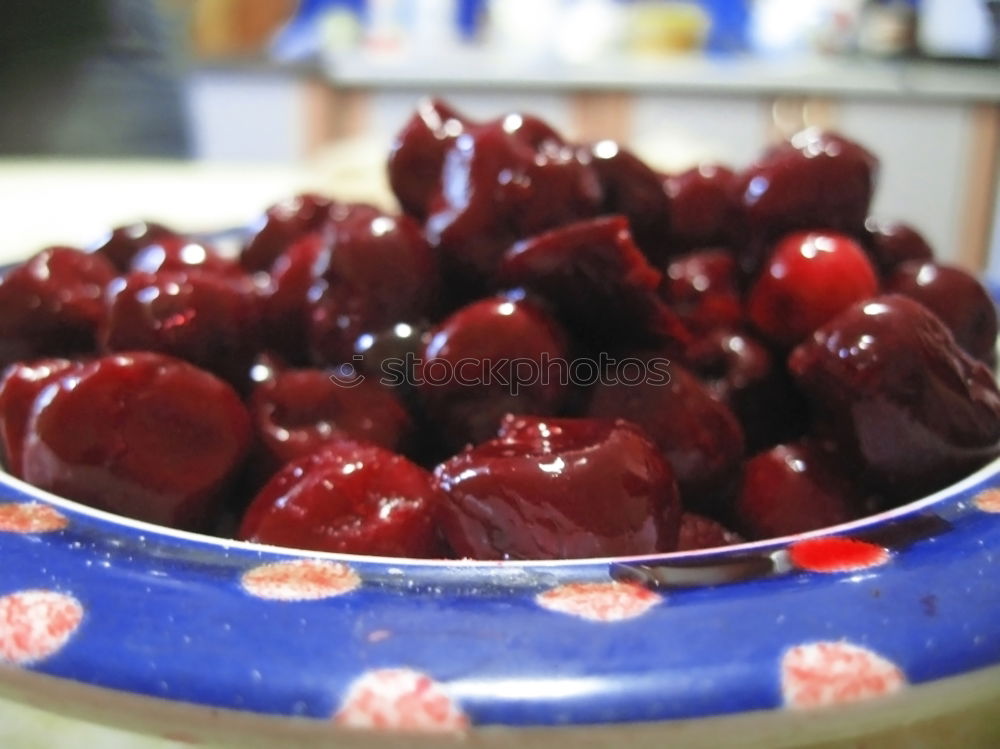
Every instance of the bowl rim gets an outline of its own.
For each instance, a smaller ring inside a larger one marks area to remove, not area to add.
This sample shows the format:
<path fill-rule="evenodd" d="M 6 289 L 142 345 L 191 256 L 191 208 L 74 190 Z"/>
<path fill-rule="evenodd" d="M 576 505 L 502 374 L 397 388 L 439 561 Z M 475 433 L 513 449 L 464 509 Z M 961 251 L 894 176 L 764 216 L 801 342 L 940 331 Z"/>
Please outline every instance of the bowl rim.
<path fill-rule="evenodd" d="M 176 529 L 98 509 L 39 488 L 0 469 L 0 485 L 7 485 L 26 495 L 32 495 L 44 503 L 72 511 L 115 526 L 178 541 L 187 541 L 218 547 L 220 552 L 236 549 L 251 551 L 264 551 L 285 556 L 400 566 L 487 569 L 529 567 L 579 567 L 585 565 L 680 560 L 765 550 L 803 540 L 843 535 L 920 512 L 948 499 L 994 474 L 1000 474 L 1000 455 L 961 480 L 908 503 L 846 522 L 805 532 L 705 549 L 636 555 L 558 559 L 517 559 L 491 560 L 396 557 L 310 550 L 251 542 L 203 533 Z"/>

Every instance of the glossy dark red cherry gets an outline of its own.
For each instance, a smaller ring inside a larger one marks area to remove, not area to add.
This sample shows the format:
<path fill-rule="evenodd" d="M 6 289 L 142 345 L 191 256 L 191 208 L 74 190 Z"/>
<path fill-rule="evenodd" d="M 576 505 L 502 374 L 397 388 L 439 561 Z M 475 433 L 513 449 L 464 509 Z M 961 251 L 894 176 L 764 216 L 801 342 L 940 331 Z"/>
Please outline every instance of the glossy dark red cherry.
<path fill-rule="evenodd" d="M 577 158 L 576 150 L 563 142 L 548 128 L 520 115 L 510 115 L 497 122 L 481 126 L 458 137 L 446 155 L 443 166 L 441 190 L 426 224 L 427 237 L 440 252 L 446 273 L 455 283 L 481 288 L 488 285 L 494 275 L 503 252 L 518 240 L 570 222 L 595 215 L 600 209 L 602 197 L 600 184 L 594 169 Z"/>
<path fill-rule="evenodd" d="M 23 469 L 24 479 L 41 488 L 100 509 L 146 521 L 184 529 L 201 529 L 212 515 L 244 457 L 250 438 L 249 417 L 236 392 L 226 383 L 186 362 L 153 353 L 112 355 L 85 364 L 71 376 L 60 378 L 45 391 L 45 398 L 36 400 L 24 444 Z"/>
<path fill-rule="evenodd" d="M 435 515 L 443 500 L 429 474 L 403 457 L 379 447 L 343 441 L 332 443 L 287 465 L 258 494 L 243 517 L 238 536 L 242 540 L 295 548 L 344 553 L 425 558 L 441 555 L 436 532 Z"/>
<path fill-rule="evenodd" d="M 147 245 L 136 252 L 131 261 L 130 270 L 147 273 L 156 273 L 164 271 L 184 272 L 195 271 L 227 278 L 241 279 L 245 278 L 245 272 L 236 262 L 220 255 L 216 249 L 205 243 L 178 236 L 162 237 L 154 243 Z"/>
<path fill-rule="evenodd" d="M 800 437 L 807 429 L 808 411 L 804 400 L 795 388 L 784 367 L 761 342 L 747 333 L 722 329 L 717 329 L 701 336 L 686 350 L 685 361 L 711 394 L 729 407 L 738 418 L 744 431 L 748 453 L 752 454 L 765 447 Z"/>
<path fill-rule="evenodd" d="M 633 343 L 683 344 L 688 338 L 688 333 L 677 317 L 659 298 L 657 291 L 662 277 L 648 262 L 633 242 L 626 219 L 621 216 L 611 216 L 573 223 L 517 243 L 504 256 L 500 276 L 508 284 L 524 286 L 552 304 L 560 318 L 578 341 L 590 349 Z"/>
<path fill-rule="evenodd" d="M 448 543 L 459 556 L 481 559 L 556 559 L 651 553 L 674 549 L 677 537 L 680 506 L 672 469 L 642 430 L 625 422 L 572 419 L 534 419 L 521 416 L 505 426 L 501 437 L 464 451 L 436 468 L 435 478 L 448 497 L 441 511 L 441 525 Z"/>
<path fill-rule="evenodd" d="M 47 356 L 58 356 L 92 352 L 95 348 L 96 331 L 104 316 L 104 291 L 115 275 L 115 269 L 103 255 L 87 253 L 67 247 L 52 247 L 41 251 L 24 263 L 8 271 L 0 281 L 0 366 L 17 361 Z"/>
<path fill-rule="evenodd" d="M 565 337 L 556 323 L 532 302 L 497 297 L 480 300 L 458 310 L 432 330 L 416 369 L 419 397 L 429 418 L 439 429 L 446 443 L 454 449 L 488 439 L 495 434 L 502 417 L 507 413 L 551 415 L 558 411 L 566 392 L 559 378 L 558 365 L 566 356 Z"/>
<path fill-rule="evenodd" d="M 450 448 L 444 446 L 436 425 L 426 418 L 416 388 L 416 373 L 417 362 L 430 340 L 430 326 L 425 323 L 398 323 L 381 331 L 362 334 L 355 342 L 354 353 L 350 366 L 360 375 L 389 389 L 406 405 L 415 422 L 412 430 L 415 437 L 406 444 L 405 454 L 422 466 L 433 466 L 452 452 Z"/>
<path fill-rule="evenodd" d="M 713 519 L 691 512 L 685 512 L 681 515 L 678 538 L 677 551 L 691 551 L 722 547 L 742 543 L 743 538 Z"/>
<path fill-rule="evenodd" d="M 250 409 L 257 435 L 265 451 L 265 460 L 272 469 L 276 469 L 292 460 L 317 450 L 323 445 L 332 441 L 351 439 L 395 450 L 401 447 L 409 435 L 412 425 L 408 414 L 395 395 L 375 380 L 353 377 L 342 371 L 326 371 L 313 369 L 284 370 L 255 389 L 250 400 Z"/>
<path fill-rule="evenodd" d="M 272 265 L 267 284 L 262 290 L 260 303 L 263 328 L 263 338 L 267 347 L 279 352 L 293 362 L 300 364 L 307 363 L 309 356 L 307 339 L 310 315 L 309 291 L 317 281 L 318 265 L 321 255 L 329 249 L 329 233 L 315 232 L 295 240 L 288 249 L 277 258 Z"/>
<path fill-rule="evenodd" d="M 529 114 L 512 113 L 483 125 L 484 128 L 499 127 L 508 133 L 513 135 L 522 142 L 536 149 L 542 149 L 549 145 L 556 143 L 564 143 L 562 136 L 550 125 L 540 118 Z"/>
<path fill-rule="evenodd" d="M 996 307 L 989 293 L 977 279 L 961 269 L 918 260 L 901 263 L 885 281 L 885 292 L 904 295 L 918 301 L 939 317 L 951 331 L 959 345 L 972 356 L 987 363 L 994 361 L 998 328 Z"/>
<path fill-rule="evenodd" d="M 430 327 L 423 323 L 398 323 L 381 331 L 362 334 L 355 342 L 352 364 L 361 374 L 381 384 L 395 389 L 404 394 L 410 392 L 414 385 L 413 373 L 417 359 L 423 351 L 430 339 Z"/>
<path fill-rule="evenodd" d="M 791 354 L 788 367 L 813 407 L 814 421 L 854 459 L 869 484 L 895 501 L 907 501 L 939 489 L 969 473 L 1000 452 L 1000 393 L 989 369 L 963 352 L 943 323 L 922 305 L 901 295 L 888 295 L 851 306 L 829 322 Z"/>
<path fill-rule="evenodd" d="M 355 342 L 359 335 L 403 321 L 416 321 L 427 318 L 436 300 L 439 283 L 436 257 L 413 220 L 405 216 L 390 216 L 371 206 L 355 205 L 339 208 L 333 213 L 329 245 L 318 254 L 314 269 L 316 280 L 309 292 L 311 308 L 308 326 L 310 347 L 314 361 L 321 364 L 335 364 L 350 360 Z"/>
<path fill-rule="evenodd" d="M 0 456 L 7 471 L 18 478 L 23 477 L 22 462 L 24 442 L 36 398 L 46 387 L 66 374 L 74 372 L 82 366 L 79 362 L 66 359 L 44 359 L 13 364 L 7 369 L 0 383 Z"/>
<path fill-rule="evenodd" d="M 789 140 L 769 149 L 764 156 L 738 176 L 736 186 L 747 227 L 753 235 L 772 239 L 791 230 L 818 227 L 849 233 L 859 232 L 863 229 L 877 178 L 878 160 L 862 146 L 839 135 L 812 128 L 798 133 Z"/>
<path fill-rule="evenodd" d="M 689 371 L 672 361 L 668 366 L 669 382 L 647 377 L 635 382 L 626 378 L 629 359 L 621 358 L 618 369 L 610 373 L 616 382 L 594 387 L 587 415 L 596 418 L 620 418 L 635 423 L 646 431 L 666 457 L 675 473 L 685 508 L 717 515 L 729 501 L 729 492 L 738 473 L 744 450 L 744 437 L 738 420 L 727 406 L 715 399 Z M 633 358 L 647 363 L 652 360 L 648 354 Z"/>
<path fill-rule="evenodd" d="M 747 304 L 748 315 L 755 328 L 772 343 L 782 347 L 792 347 L 839 312 L 854 303 L 874 296 L 878 290 L 878 280 L 874 269 L 860 245 L 845 235 L 828 232 L 803 232 L 788 235 L 777 244 L 763 270 L 749 292 Z"/>
<path fill-rule="evenodd" d="M 592 166 L 599 178 L 603 192 L 603 201 L 601 212 L 605 214 L 619 214 L 625 216 L 636 244 L 649 259 L 655 262 L 665 259 L 674 248 L 671 243 L 669 203 L 660 176 L 634 154 L 613 141 L 605 140 L 580 149 L 580 158 Z"/>
<path fill-rule="evenodd" d="M 104 351 L 155 351 L 184 359 L 241 386 L 259 347 L 259 307 L 251 284 L 245 278 L 242 283 L 200 272 L 163 272 L 153 274 L 136 272 L 115 280 L 108 288 L 108 309 L 106 321 L 101 330 L 100 340 Z"/>
<path fill-rule="evenodd" d="M 278 354 L 272 351 L 264 350 L 257 355 L 251 365 L 247 379 L 251 389 L 272 381 L 282 372 L 290 368 L 288 362 Z"/>
<path fill-rule="evenodd" d="M 889 274 L 901 263 L 920 260 L 930 261 L 934 260 L 934 253 L 927 241 L 913 226 L 900 222 L 885 222 L 870 218 L 866 222 L 866 246 L 873 261 L 881 274 L 885 276 Z"/>
<path fill-rule="evenodd" d="M 848 473 L 819 445 L 807 442 L 779 445 L 750 459 L 744 469 L 742 483 L 735 507 L 738 528 L 751 540 L 763 539 L 802 533 L 846 522 L 858 516 L 864 504 L 862 491 L 851 481 Z"/>
<path fill-rule="evenodd" d="M 445 155 L 457 139 L 472 123 L 441 100 L 428 98 L 420 101 L 414 114 L 396 137 L 390 151 L 388 163 L 388 176 L 390 185 L 404 212 L 420 221 L 424 220 L 430 212 L 434 198 L 440 193 L 443 166 Z"/>
<path fill-rule="evenodd" d="M 333 204 L 332 200 L 323 196 L 309 193 L 303 193 L 285 201 L 280 202 L 268 208 L 261 220 L 261 226 L 243 249 L 240 256 L 240 263 L 248 272 L 269 271 L 277 259 L 290 248 L 293 243 L 310 233 L 321 229 L 327 221 Z"/>
<path fill-rule="evenodd" d="M 742 323 L 743 307 L 739 286 L 737 263 L 732 253 L 724 249 L 705 249 L 676 258 L 667 265 L 664 276 L 661 295 L 671 309 L 694 335 L 716 329 L 737 327 Z"/>
<path fill-rule="evenodd" d="M 182 238 L 180 234 L 161 224 L 149 221 L 115 227 L 111 232 L 92 246 L 91 251 L 101 255 L 111 262 L 117 271 L 124 273 L 131 269 L 134 256 L 145 247 L 165 241 L 174 241 Z"/>
<path fill-rule="evenodd" d="M 709 247 L 730 247 L 735 241 L 741 218 L 740 214 L 741 208 L 735 186 L 736 176 L 729 168 L 717 164 L 705 163 L 678 174 L 666 177 L 663 181 L 663 188 L 670 201 L 670 215 L 671 243 L 679 250 Z"/>
<path fill-rule="evenodd" d="M 773 357 L 765 346 L 748 334 L 730 330 L 718 329 L 701 337 L 687 350 L 686 361 L 691 368 L 719 399 L 728 402 L 736 392 L 755 385 L 766 380 L 774 370 Z"/>

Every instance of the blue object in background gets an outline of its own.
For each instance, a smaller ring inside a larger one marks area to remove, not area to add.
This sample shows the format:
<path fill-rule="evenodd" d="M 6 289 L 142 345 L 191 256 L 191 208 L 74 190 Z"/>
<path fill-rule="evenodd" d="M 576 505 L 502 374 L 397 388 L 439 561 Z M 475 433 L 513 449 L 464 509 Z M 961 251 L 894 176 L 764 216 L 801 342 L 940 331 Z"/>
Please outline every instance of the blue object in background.
<path fill-rule="evenodd" d="M 486 8 L 486 0 L 458 0 L 456 24 L 461 38 L 467 41 L 473 40 L 479 32 L 479 27 Z"/>
<path fill-rule="evenodd" d="M 296 16 L 296 21 L 314 21 L 322 12 L 339 7 L 345 8 L 355 13 L 360 17 L 364 15 L 366 8 L 366 0 L 303 0 L 299 3 L 299 7 Z"/>
<path fill-rule="evenodd" d="M 302 0 L 295 16 L 276 36 L 271 49 L 273 55 L 281 61 L 301 61 L 317 57 L 323 49 L 319 31 L 319 20 L 324 14 L 336 9 L 348 10 L 356 16 L 362 25 L 366 20 L 368 8 L 367 0 Z M 706 47 L 709 52 L 724 54 L 744 52 L 748 47 L 747 35 L 751 10 L 751 0 L 696 0 L 711 17 L 712 21 Z M 464 41 L 473 41 L 478 37 L 490 0 L 456 0 L 454 23 L 458 37 Z"/>
<path fill-rule="evenodd" d="M 271 45 L 271 54 L 279 60 L 287 62 L 308 60 L 317 57 L 322 51 L 323 44 L 319 31 L 319 21 L 324 14 L 337 9 L 344 9 L 354 14 L 362 25 L 366 23 L 368 12 L 368 0 L 302 0 L 294 17 L 276 36 Z M 457 0 L 453 22 L 458 35 L 463 41 L 473 41 L 478 34 L 487 5 L 487 0 Z"/>
<path fill-rule="evenodd" d="M 698 0 L 700 4 L 711 17 L 712 21 L 706 45 L 707 51 L 719 53 L 736 53 L 745 51 L 748 47 L 747 34 L 751 11 L 751 0 Z"/>
<path fill-rule="evenodd" d="M 705 46 L 706 51 L 721 54 L 745 52 L 749 47 L 748 33 L 753 4 L 753 0 L 685 0 L 688 2 L 700 6 L 712 20 Z M 617 0 L 626 5 L 634 0 Z"/>
<path fill-rule="evenodd" d="M 324 14 L 337 9 L 344 9 L 354 14 L 362 24 L 367 13 L 366 0 L 302 0 L 294 17 L 275 35 L 270 47 L 270 53 L 277 60 L 283 62 L 300 62 L 316 58 L 320 55 L 323 49 L 319 21 Z"/>

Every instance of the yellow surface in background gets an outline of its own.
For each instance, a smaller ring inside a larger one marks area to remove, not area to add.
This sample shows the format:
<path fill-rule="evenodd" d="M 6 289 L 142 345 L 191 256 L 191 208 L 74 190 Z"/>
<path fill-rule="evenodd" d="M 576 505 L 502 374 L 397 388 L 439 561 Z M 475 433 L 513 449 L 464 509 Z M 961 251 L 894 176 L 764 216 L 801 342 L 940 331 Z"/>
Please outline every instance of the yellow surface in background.
<path fill-rule="evenodd" d="M 709 32 L 712 18 L 696 3 L 674 2 L 641 2 L 634 4 L 630 11 L 630 24 L 629 43 L 635 53 L 651 55 L 690 52 L 702 48 Z"/>

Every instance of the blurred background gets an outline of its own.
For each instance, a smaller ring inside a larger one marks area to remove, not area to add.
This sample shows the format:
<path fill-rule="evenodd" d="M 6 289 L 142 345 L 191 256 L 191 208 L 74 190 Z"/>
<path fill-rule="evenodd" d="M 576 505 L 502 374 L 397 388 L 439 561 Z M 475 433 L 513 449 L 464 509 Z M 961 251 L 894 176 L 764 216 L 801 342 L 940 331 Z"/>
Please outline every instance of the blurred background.
<path fill-rule="evenodd" d="M 0 192 L 7 230 L 0 244 L 20 257 L 48 242 L 84 242 L 109 224 L 148 216 L 198 230 L 245 223 L 267 203 L 304 188 L 386 202 L 382 169 L 389 144 L 422 94 L 441 95 L 472 117 L 492 117 L 511 109 L 539 114 L 574 139 L 621 139 L 661 171 L 674 171 L 706 159 L 743 167 L 768 143 L 810 124 L 836 128 L 867 145 L 882 158 L 881 184 L 874 211 L 880 217 L 906 220 L 921 228 L 944 260 L 979 270 L 991 264 L 1000 276 L 997 177 L 1000 142 L 1000 0 L 88 0 L 6 0 L 0 42 Z"/>

